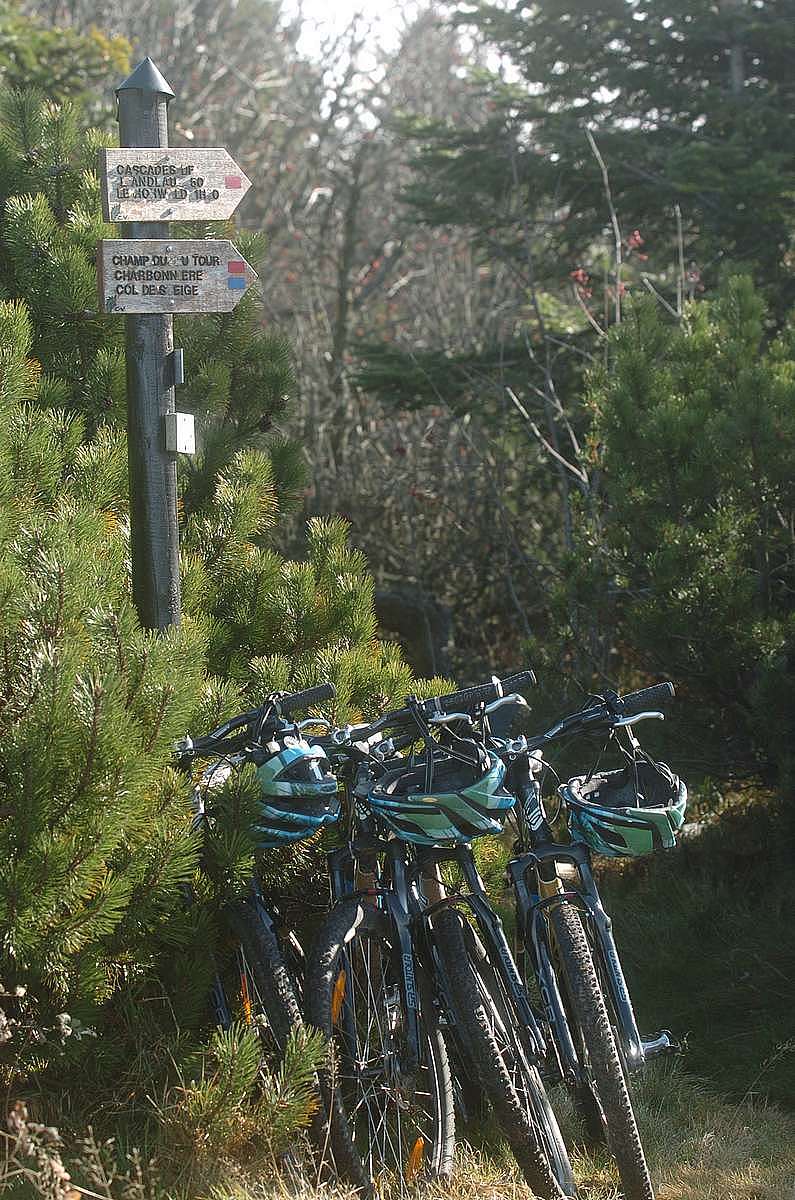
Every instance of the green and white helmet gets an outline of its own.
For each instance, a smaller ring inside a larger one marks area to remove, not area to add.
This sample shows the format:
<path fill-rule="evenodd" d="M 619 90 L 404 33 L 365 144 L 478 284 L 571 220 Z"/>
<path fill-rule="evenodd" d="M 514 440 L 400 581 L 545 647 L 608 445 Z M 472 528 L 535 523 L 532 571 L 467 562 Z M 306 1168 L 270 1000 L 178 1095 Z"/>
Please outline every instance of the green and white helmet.
<path fill-rule="evenodd" d="M 260 848 L 269 848 L 307 838 L 323 827 L 337 820 L 340 812 L 337 784 L 324 749 L 298 737 L 287 736 L 275 752 L 256 769 L 261 791 L 258 817 L 253 829 Z"/>
<path fill-rule="evenodd" d="M 422 845 L 464 843 L 479 835 L 501 833 L 506 815 L 516 800 L 503 786 L 506 769 L 500 757 L 471 743 L 476 755 L 474 762 L 467 763 L 439 751 L 434 753 L 431 786 L 428 790 L 425 758 L 411 768 L 403 767 L 388 771 L 371 788 L 368 795 L 369 806 L 402 840 Z"/>
<path fill-rule="evenodd" d="M 597 852 L 611 857 L 643 855 L 657 849 L 674 847 L 676 833 L 684 823 L 688 789 L 665 763 L 656 763 L 649 759 L 628 763 L 623 769 L 574 778 L 558 789 L 568 808 L 568 823 L 572 838 L 584 842 Z"/>

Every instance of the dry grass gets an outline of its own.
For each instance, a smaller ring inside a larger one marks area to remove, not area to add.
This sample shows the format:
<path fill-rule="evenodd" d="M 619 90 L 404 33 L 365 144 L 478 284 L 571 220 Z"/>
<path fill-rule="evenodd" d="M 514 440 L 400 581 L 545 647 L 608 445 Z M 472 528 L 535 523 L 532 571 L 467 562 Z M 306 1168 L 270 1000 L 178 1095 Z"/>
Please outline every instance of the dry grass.
<path fill-rule="evenodd" d="M 671 1065 L 652 1069 L 637 1088 L 636 1104 L 659 1200 L 795 1200 L 795 1117 L 773 1107 L 753 1102 L 730 1104 Z M 295 1153 L 264 1165 L 217 1160 L 211 1170 L 177 1186 L 163 1187 L 157 1145 L 148 1148 L 153 1160 L 142 1168 L 120 1172 L 104 1160 L 112 1158 L 102 1147 L 76 1164 L 73 1154 L 63 1153 L 72 1172 L 72 1181 L 54 1185 L 44 1163 L 24 1155 L 24 1181 L 6 1148 L 5 1164 L 0 1160 L 0 1191 L 11 1196 L 77 1200 L 86 1195 L 109 1200 L 357 1200 L 352 1190 L 319 1184 L 299 1165 L 309 1160 L 299 1144 Z M 532 1193 L 519 1179 L 509 1154 L 499 1146 L 486 1149 L 463 1145 L 458 1150 L 454 1178 L 446 1184 L 430 1184 L 411 1193 L 418 1200 L 532 1200 Z M 573 1159 L 583 1200 L 620 1200 L 609 1158 L 575 1152 Z M 562 1105 L 563 1124 L 570 1141 L 576 1138 L 576 1129 Z M 385 1186 L 381 1200 L 398 1200 L 398 1194 Z M 44 1158 L 64 1152 L 47 1144 Z"/>
<path fill-rule="evenodd" d="M 659 1200 L 795 1200 L 795 1118 L 776 1109 L 749 1102 L 739 1105 L 724 1102 L 716 1094 L 670 1066 L 653 1070 L 637 1089 L 637 1106 Z M 454 1178 L 447 1185 L 428 1185 L 416 1193 L 419 1200 L 531 1200 L 532 1192 L 521 1182 L 507 1154 L 460 1146 Z M 277 1177 L 248 1183 L 240 1179 L 230 1188 L 214 1188 L 196 1200 L 354 1200 L 354 1194 L 343 1189 L 316 1188 L 299 1175 L 281 1171 Z M 573 1157 L 583 1200 L 618 1200 L 620 1194 L 608 1158 L 580 1153 Z M 398 1200 L 385 1188 L 382 1200 Z"/>

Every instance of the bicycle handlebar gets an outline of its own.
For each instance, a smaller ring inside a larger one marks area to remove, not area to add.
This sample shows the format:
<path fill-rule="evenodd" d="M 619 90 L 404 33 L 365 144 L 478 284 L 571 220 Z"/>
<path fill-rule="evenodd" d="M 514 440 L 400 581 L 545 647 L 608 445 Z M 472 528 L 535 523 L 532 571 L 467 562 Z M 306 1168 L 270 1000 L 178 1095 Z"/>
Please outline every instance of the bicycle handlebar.
<path fill-rule="evenodd" d="M 363 740 L 386 729 L 403 727 L 411 723 L 416 723 L 417 715 L 428 720 L 435 715 L 454 712 L 459 710 L 472 711 L 480 704 L 490 702 L 505 694 L 535 685 L 536 679 L 533 670 L 527 669 L 517 673 L 448 694 L 424 699 L 409 698 L 405 707 L 385 713 L 371 724 L 357 730 L 357 736 Z"/>
<path fill-rule="evenodd" d="M 675 689 L 672 682 L 668 681 L 663 683 L 651 686 L 628 694 L 620 698 L 618 704 L 620 708 L 620 716 L 630 716 L 645 711 L 658 705 L 667 703 L 675 697 Z"/>
<path fill-rule="evenodd" d="M 580 710 L 563 718 L 543 734 L 527 740 L 528 750 L 537 749 L 569 733 L 592 726 L 609 725 L 618 718 L 633 716 L 670 701 L 675 695 L 674 685 L 670 682 L 664 682 L 620 697 L 617 693 L 608 692 L 604 697 Z"/>
<path fill-rule="evenodd" d="M 333 699 L 336 695 L 336 689 L 331 682 L 326 682 L 296 693 L 280 697 L 277 702 L 282 714 L 290 713 L 295 709 L 304 709 L 329 699 Z"/>
<path fill-rule="evenodd" d="M 491 702 L 508 693 L 520 691 L 536 684 L 536 678 L 532 669 L 527 669 L 499 680 L 493 679 L 486 683 L 443 696 L 420 701 L 420 705 L 428 716 L 453 712 L 462 709 L 469 712 L 477 705 Z"/>
<path fill-rule="evenodd" d="M 305 708 L 334 697 L 336 693 L 334 686 L 329 681 L 294 693 L 274 693 L 266 699 L 263 705 L 224 722 L 221 726 L 207 734 L 189 740 L 189 744 L 180 748 L 181 755 L 212 752 L 221 747 L 227 750 L 241 749 L 251 726 L 266 716 L 269 709 L 273 708 L 278 716 L 289 717 L 294 710 Z M 246 728 L 246 735 L 228 741 L 230 734 L 242 728 Z"/>

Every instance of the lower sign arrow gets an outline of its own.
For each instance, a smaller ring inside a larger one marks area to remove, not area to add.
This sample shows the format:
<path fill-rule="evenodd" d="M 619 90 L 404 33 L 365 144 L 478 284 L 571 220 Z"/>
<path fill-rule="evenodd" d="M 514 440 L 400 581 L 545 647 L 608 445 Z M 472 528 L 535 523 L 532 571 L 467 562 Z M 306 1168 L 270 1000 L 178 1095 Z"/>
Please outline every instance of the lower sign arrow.
<path fill-rule="evenodd" d="M 207 313 L 232 311 L 258 276 L 230 240 L 158 240 L 136 239 L 132 240 L 102 240 L 98 248 L 98 275 L 100 306 L 103 312 L 121 314 L 163 313 Z"/>

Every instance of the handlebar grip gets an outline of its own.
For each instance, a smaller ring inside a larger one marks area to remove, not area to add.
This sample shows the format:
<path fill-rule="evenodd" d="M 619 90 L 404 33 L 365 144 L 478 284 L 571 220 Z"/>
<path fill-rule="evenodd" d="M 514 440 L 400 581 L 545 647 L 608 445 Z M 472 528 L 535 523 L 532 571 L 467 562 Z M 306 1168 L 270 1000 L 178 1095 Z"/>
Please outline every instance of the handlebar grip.
<path fill-rule="evenodd" d="M 618 703 L 617 707 L 623 716 L 629 716 L 658 707 L 669 702 L 675 695 L 674 685 L 670 682 L 664 682 L 623 696 Z"/>
<path fill-rule="evenodd" d="M 333 699 L 336 695 L 336 689 L 331 682 L 326 682 L 296 693 L 283 696 L 279 701 L 279 706 L 283 713 L 289 713 L 296 709 L 305 709 L 329 699 Z"/>
<path fill-rule="evenodd" d="M 500 694 L 492 681 L 443 696 L 431 698 L 422 702 L 429 715 L 436 713 L 451 713 L 462 709 L 469 710 L 479 703 L 489 703 L 497 698 Z M 536 684 L 536 678 L 534 672 L 528 669 L 500 679 L 502 694 L 508 694 Z"/>

